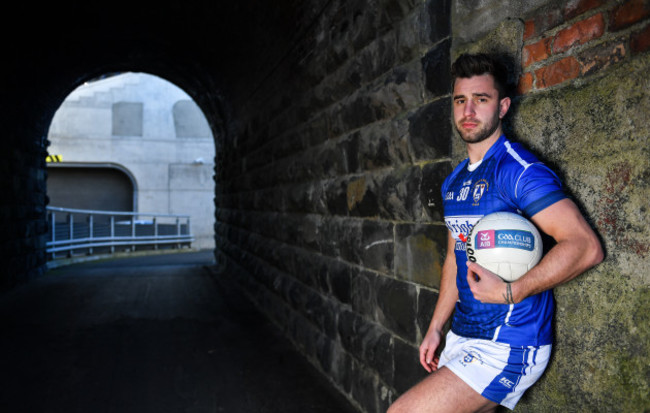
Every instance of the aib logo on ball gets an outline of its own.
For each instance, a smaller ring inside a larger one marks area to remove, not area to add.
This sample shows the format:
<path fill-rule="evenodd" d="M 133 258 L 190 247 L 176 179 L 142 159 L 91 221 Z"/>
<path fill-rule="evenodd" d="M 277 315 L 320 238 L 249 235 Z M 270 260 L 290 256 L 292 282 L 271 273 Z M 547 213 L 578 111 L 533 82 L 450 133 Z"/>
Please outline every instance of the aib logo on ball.
<path fill-rule="evenodd" d="M 495 248 L 495 230 L 485 230 L 478 232 L 475 241 L 476 245 L 476 249 L 480 249 Z"/>

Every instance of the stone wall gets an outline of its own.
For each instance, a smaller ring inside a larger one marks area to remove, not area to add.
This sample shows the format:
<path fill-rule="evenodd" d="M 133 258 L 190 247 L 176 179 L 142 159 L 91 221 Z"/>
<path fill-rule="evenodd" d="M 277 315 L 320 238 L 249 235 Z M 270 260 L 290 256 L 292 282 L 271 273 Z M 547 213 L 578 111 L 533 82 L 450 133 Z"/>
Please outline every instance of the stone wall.
<path fill-rule="evenodd" d="M 237 112 L 236 134 L 221 153 L 224 164 L 217 172 L 217 259 L 224 267 L 224 273 L 236 276 L 265 314 L 275 321 L 319 369 L 365 412 L 385 411 L 390 402 L 424 375 L 417 365 L 417 349 L 435 304 L 447 233 L 441 218 L 439 186 L 450 169 L 449 1 L 324 1 L 322 12 L 274 73 Z"/>
<path fill-rule="evenodd" d="M 4 139 L 8 155 L 0 166 L 0 191 L 3 195 L 4 200 L 0 206 L 0 215 L 3 225 L 0 237 L 0 249 L 3 259 L 0 271 L 0 293 L 8 290 L 19 284 L 33 279 L 44 274 L 46 260 L 45 245 L 48 229 L 45 212 L 46 198 L 45 171 L 46 143 L 45 139 L 31 139 L 26 127 L 22 129 L 7 127 Z M 24 119 L 24 116 L 17 115 L 16 119 Z"/>
<path fill-rule="evenodd" d="M 643 269 L 648 257 L 647 236 L 648 125 L 643 121 L 648 111 L 648 5 L 646 1 L 578 0 L 567 2 L 537 0 L 533 2 L 377 0 L 344 2 L 344 0 L 305 2 L 305 9 L 318 10 L 311 25 L 306 24 L 293 48 L 249 98 L 234 109 L 230 136 L 218 144 L 221 167 L 217 170 L 216 255 L 224 275 L 233 276 L 259 306 L 331 382 L 363 411 L 379 412 L 424 375 L 416 352 L 435 305 L 446 237 L 439 188 L 443 178 L 463 155 L 463 146 L 454 138 L 450 121 L 450 61 L 462 51 L 504 51 L 523 64 L 513 74 L 521 95 L 516 99 L 506 128 L 513 139 L 520 140 L 556 169 L 604 242 L 608 256 L 602 265 L 557 290 L 556 349 L 547 374 L 523 399 L 518 411 L 642 411 L 648 408 L 648 279 Z"/>

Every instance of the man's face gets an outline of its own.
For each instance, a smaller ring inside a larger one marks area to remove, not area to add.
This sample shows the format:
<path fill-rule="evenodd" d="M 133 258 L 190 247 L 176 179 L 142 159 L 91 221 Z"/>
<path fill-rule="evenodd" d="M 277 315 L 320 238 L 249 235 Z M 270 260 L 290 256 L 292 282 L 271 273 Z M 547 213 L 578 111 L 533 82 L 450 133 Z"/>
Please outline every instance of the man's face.
<path fill-rule="evenodd" d="M 485 74 L 466 78 L 457 78 L 454 85 L 453 98 L 454 124 L 463 140 L 468 143 L 477 143 L 500 133 L 501 120 L 506 114 L 510 104 L 510 98 L 499 99 L 498 92 L 495 87 L 492 75 Z"/>

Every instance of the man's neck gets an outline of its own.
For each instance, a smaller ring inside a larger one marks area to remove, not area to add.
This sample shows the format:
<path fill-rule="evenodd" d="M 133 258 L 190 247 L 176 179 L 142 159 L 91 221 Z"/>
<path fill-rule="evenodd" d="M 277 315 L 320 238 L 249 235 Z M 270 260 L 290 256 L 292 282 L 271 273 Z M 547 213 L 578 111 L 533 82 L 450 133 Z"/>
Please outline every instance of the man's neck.
<path fill-rule="evenodd" d="M 476 143 L 467 143 L 466 145 L 470 164 L 473 164 L 483 159 L 485 155 L 492 146 L 498 140 L 502 133 L 499 129 L 498 131 L 488 138 L 480 142 Z"/>

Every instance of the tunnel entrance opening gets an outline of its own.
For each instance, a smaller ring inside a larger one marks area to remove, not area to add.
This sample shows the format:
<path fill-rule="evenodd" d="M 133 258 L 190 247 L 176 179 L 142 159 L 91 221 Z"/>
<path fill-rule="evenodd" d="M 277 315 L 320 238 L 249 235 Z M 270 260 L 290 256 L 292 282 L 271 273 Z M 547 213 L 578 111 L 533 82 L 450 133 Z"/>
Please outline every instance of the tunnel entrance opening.
<path fill-rule="evenodd" d="M 47 136 L 49 143 L 47 163 L 47 189 L 50 200 L 49 206 L 87 209 L 124 211 L 145 213 L 190 215 L 195 249 L 214 249 L 214 171 L 215 143 L 210 127 L 202 110 L 185 91 L 163 78 L 143 72 L 122 72 L 107 74 L 86 82 L 78 87 L 67 96 L 53 116 Z"/>

